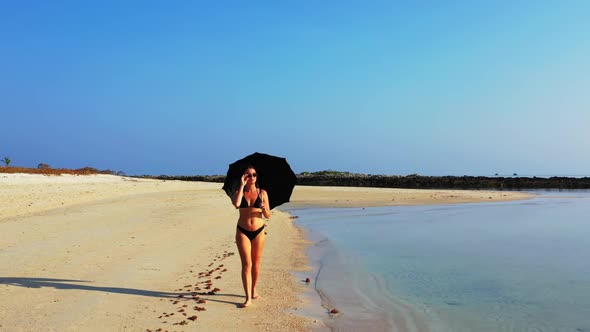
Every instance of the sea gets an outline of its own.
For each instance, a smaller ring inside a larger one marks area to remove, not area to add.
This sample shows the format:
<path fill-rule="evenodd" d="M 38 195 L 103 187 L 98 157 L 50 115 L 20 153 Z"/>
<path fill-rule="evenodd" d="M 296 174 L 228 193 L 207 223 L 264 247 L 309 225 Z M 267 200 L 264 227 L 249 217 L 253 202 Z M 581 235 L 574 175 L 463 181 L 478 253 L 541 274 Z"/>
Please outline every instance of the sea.
<path fill-rule="evenodd" d="M 308 254 L 312 267 L 309 289 L 313 299 L 322 305 L 322 329 L 336 331 L 434 331 L 449 332 L 478 331 L 590 331 L 590 190 L 569 191 L 534 191 L 531 199 L 515 201 L 444 205 L 351 208 L 301 208 L 288 211 L 298 217 L 296 224 L 304 229 L 311 243 Z"/>

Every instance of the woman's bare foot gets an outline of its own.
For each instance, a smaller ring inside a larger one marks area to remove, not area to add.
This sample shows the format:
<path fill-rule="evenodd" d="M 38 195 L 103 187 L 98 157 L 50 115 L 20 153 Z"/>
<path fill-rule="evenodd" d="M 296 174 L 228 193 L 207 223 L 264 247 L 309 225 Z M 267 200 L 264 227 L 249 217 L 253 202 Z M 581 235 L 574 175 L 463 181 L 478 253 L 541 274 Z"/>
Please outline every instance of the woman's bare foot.
<path fill-rule="evenodd" d="M 241 308 L 245 308 L 249 306 L 251 304 L 251 300 L 249 299 L 247 299 L 241 306 Z"/>
<path fill-rule="evenodd" d="M 253 294 L 252 299 L 254 299 L 254 300 L 259 298 L 259 296 L 257 292 L 255 291 L 253 291 L 252 294 Z"/>

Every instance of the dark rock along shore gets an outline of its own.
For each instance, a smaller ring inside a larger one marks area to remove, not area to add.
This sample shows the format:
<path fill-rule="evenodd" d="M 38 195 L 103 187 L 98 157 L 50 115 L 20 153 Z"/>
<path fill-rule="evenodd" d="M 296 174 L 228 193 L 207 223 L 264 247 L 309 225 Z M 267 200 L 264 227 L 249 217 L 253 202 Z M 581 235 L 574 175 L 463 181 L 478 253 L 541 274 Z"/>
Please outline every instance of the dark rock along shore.
<path fill-rule="evenodd" d="M 544 189 L 590 189 L 590 177 L 575 178 L 571 177 L 512 177 L 458 176 L 432 176 L 410 175 L 403 176 L 391 175 L 376 175 L 329 171 L 311 173 L 306 172 L 297 175 L 298 185 L 315 186 L 337 186 L 360 187 L 397 188 L 418 189 L 482 189 L 505 190 Z M 217 182 L 223 183 L 226 177 L 222 175 L 202 176 L 169 176 L 165 175 L 155 176 L 144 175 L 138 177 L 166 180 Z"/>

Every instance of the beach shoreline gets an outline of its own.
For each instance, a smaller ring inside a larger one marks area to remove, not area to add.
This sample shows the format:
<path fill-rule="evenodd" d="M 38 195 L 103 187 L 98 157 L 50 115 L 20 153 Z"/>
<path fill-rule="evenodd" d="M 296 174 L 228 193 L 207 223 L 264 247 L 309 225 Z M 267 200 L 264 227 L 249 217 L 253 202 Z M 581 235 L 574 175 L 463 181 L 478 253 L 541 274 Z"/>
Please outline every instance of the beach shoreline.
<path fill-rule="evenodd" d="M 308 287 L 298 276 L 310 272 L 305 249 L 311 244 L 302 230 L 296 225 L 287 210 L 304 206 L 364 206 L 463 203 L 527 198 L 526 194 L 509 192 L 431 191 L 361 188 L 296 187 L 290 203 L 274 211 L 270 220 L 261 276 L 261 299 L 245 310 L 237 308 L 243 297 L 239 272 L 240 265 L 234 241 L 236 214 L 218 183 L 167 181 L 129 178 L 111 175 L 50 176 L 23 174 L 0 174 L 0 200 L 7 203 L 0 206 L 0 232 L 7 235 L 0 240 L 0 289 L 7 300 L 0 304 L 0 330 L 15 331 L 58 330 L 63 331 L 108 329 L 119 330 L 172 330 L 197 326 L 213 331 L 239 329 L 249 331 L 269 329 L 274 330 L 299 331 L 322 327 L 316 318 L 304 315 L 306 302 L 301 296 Z M 221 290 L 207 296 L 205 287 L 210 285 Z M 207 303 L 199 305 L 195 296 Z"/>
<path fill-rule="evenodd" d="M 350 293 L 347 299 L 340 298 L 336 302 L 323 292 L 323 286 L 317 284 L 320 272 L 328 260 L 329 271 L 339 273 L 353 273 L 356 269 L 336 265 L 346 265 L 345 259 L 341 257 L 335 248 L 330 248 L 330 243 L 321 243 L 326 240 L 302 226 L 295 224 L 303 229 L 305 237 L 310 243 L 307 249 L 308 264 L 311 269 L 309 289 L 305 295 L 308 299 L 308 306 L 302 310 L 308 314 L 305 316 L 314 320 L 313 331 L 320 332 L 344 329 L 380 331 L 430 331 L 429 325 L 422 311 L 394 296 L 385 294 L 372 294 L 370 301 L 366 294 L 356 294 L 354 283 L 346 282 L 331 283 L 331 278 L 343 278 L 338 275 L 322 276 L 323 281 L 332 284 L 346 284 L 345 288 L 335 291 L 340 294 Z M 529 199 L 536 195 L 525 192 L 513 192 L 481 190 L 424 190 L 381 188 L 329 187 L 296 186 L 288 211 L 296 219 L 299 212 L 312 210 L 361 208 L 395 206 L 462 204 L 508 201 Z M 364 315 L 352 314 L 368 304 L 373 308 L 373 314 Z M 377 278 L 373 275 L 365 275 L 360 278 L 351 278 L 357 282 L 362 279 Z M 393 312 L 379 312 L 382 307 L 394 308 Z M 332 309 L 338 310 L 335 314 L 330 313 Z M 374 303 L 377 299 L 381 305 Z M 363 289 L 369 289 L 364 285 Z"/>
<path fill-rule="evenodd" d="M 316 276 L 316 288 L 329 298 L 327 309 L 335 306 L 343 315 L 325 319 L 333 330 L 410 331 L 446 331 L 551 329 L 584 330 L 588 322 L 580 305 L 588 299 L 571 300 L 584 292 L 588 283 L 586 262 L 563 253 L 577 250 L 581 253 L 588 253 L 587 234 L 588 192 L 545 193 L 537 192 L 533 199 L 490 204 L 485 203 L 450 205 L 359 208 L 311 208 L 291 211 L 298 216 L 298 225 L 306 229 L 313 243 L 310 259 Z M 543 308 L 552 307 L 559 315 L 545 315 Z M 555 288 L 547 294 L 541 291 L 549 282 Z M 385 309 L 389 313 L 405 313 L 395 319 L 383 313 Z M 414 322 L 423 322 L 422 328 L 415 327 Z M 400 310 L 399 303 L 406 304 L 405 311 Z M 581 281 L 573 286 L 570 279 Z M 532 297 L 537 292 L 545 295 Z"/>

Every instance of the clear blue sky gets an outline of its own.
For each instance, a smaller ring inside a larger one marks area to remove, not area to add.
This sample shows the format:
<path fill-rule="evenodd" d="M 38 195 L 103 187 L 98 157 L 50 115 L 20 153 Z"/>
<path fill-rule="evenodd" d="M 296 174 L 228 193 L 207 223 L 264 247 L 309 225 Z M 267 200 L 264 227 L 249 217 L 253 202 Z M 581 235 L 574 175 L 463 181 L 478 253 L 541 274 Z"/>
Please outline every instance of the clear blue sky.
<path fill-rule="evenodd" d="M 0 10 L 0 158 L 10 156 L 13 165 L 35 167 L 40 163 L 69 168 L 89 166 L 135 174 L 224 174 L 229 163 L 255 151 L 287 157 L 296 173 L 329 169 L 373 174 L 490 175 L 496 173 L 590 175 L 590 1 L 456 1 L 1 1 Z"/>

